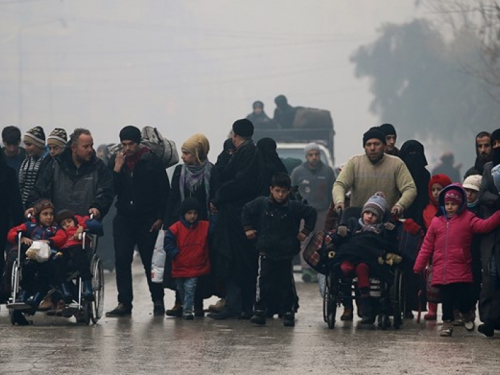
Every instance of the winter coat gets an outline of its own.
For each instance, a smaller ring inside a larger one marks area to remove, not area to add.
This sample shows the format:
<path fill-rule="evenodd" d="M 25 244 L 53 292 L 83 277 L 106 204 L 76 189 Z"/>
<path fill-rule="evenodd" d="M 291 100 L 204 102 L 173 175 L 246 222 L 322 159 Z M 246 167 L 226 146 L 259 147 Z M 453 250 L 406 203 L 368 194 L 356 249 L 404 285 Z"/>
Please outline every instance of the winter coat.
<path fill-rule="evenodd" d="M 433 270 L 432 285 L 445 285 L 455 283 L 473 283 L 472 268 L 471 242 L 474 234 L 484 234 L 490 232 L 500 225 L 500 212 L 497 212 L 487 220 L 482 220 L 466 209 L 466 195 L 464 190 L 458 185 L 453 184 L 448 186 L 441 191 L 439 198 L 439 205 L 441 209 L 432 221 L 428 230 L 414 266 L 414 271 L 419 274 L 423 271 L 432 256 Z M 443 213 L 444 208 L 444 194 L 449 190 L 459 187 L 462 195 L 462 204 L 456 214 L 449 218 Z"/>
<path fill-rule="evenodd" d="M 146 148 L 141 148 L 139 157 L 132 172 L 126 162 L 118 173 L 113 171 L 113 175 L 114 189 L 117 196 L 116 206 L 118 215 L 137 220 L 154 219 L 164 219 L 167 199 L 170 191 L 170 187 L 167 174 L 159 157 L 150 150 Z M 110 168 L 113 169 L 115 161 L 115 155 L 110 159 Z"/>
<path fill-rule="evenodd" d="M 243 209 L 242 216 L 242 223 L 245 231 L 251 230 L 255 228 L 257 232 L 257 241 L 256 246 L 258 251 L 273 259 L 290 259 L 300 252 L 300 242 L 297 238 L 300 228 L 301 220 L 304 220 L 304 227 L 302 231 L 307 237 L 314 229 L 316 222 L 317 214 L 315 209 L 300 202 L 288 200 L 280 205 L 270 197 L 260 197 L 246 204 Z"/>
<path fill-rule="evenodd" d="M 332 200 L 332 189 L 335 182 L 335 173 L 331 167 L 322 162 L 321 162 L 317 169 L 311 169 L 306 161 L 303 164 L 293 170 L 291 175 L 292 185 L 294 186 L 298 186 L 301 197 L 307 201 L 307 203 L 319 211 L 326 211 L 329 207 Z"/>
<path fill-rule="evenodd" d="M 172 278 L 190 278 L 203 276 L 210 274 L 210 267 L 208 245 L 208 237 L 210 225 L 209 221 L 199 220 L 192 225 L 184 220 L 180 220 L 175 223 L 166 230 L 164 242 L 164 247 L 168 257 L 172 258 Z"/>
<path fill-rule="evenodd" d="M 81 226 L 90 233 L 97 234 L 102 234 L 102 223 L 96 219 L 92 219 L 88 216 L 83 217 L 78 215 L 75 215 L 76 220 L 78 221 L 78 225 Z M 64 249 L 77 246 L 82 247 L 82 240 L 75 240 L 73 237 L 77 230 L 79 226 L 75 226 L 69 228 L 65 231 L 67 236 L 67 240 L 65 244 L 60 248 Z"/>
<path fill-rule="evenodd" d="M 51 248 L 61 248 L 65 244 L 67 237 L 65 232 L 57 225 L 47 226 L 43 226 L 34 222 L 28 221 L 18 226 L 11 228 L 8 234 L 8 241 L 13 244 L 18 244 L 18 233 L 22 231 L 22 236 L 32 239 L 34 241 L 48 240 L 49 244 Z"/>
<path fill-rule="evenodd" d="M 113 177 L 111 172 L 103 162 L 94 155 L 89 162 L 82 164 L 78 169 L 73 162 L 70 148 L 66 148 L 43 172 L 40 176 L 26 203 L 26 207 L 32 207 L 33 203 L 42 198 L 50 199 L 54 204 L 56 213 L 62 209 L 69 209 L 80 215 L 87 215 L 90 208 L 97 208 L 101 214 L 101 219 L 106 215 L 112 203 L 114 197 L 113 182 Z"/>

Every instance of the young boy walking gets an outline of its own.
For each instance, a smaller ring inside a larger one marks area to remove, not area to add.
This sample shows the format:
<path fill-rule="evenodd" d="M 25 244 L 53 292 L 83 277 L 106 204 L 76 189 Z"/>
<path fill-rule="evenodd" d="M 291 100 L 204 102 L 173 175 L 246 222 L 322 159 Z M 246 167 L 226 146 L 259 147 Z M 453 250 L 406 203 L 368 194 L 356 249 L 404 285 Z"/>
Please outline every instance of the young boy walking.
<path fill-rule="evenodd" d="M 266 310 L 271 304 L 276 296 L 280 296 L 279 305 L 280 313 L 283 313 L 283 326 L 294 326 L 295 322 L 296 300 L 292 264 L 292 259 L 300 250 L 300 242 L 305 240 L 308 234 L 314 229 L 317 216 L 316 210 L 298 201 L 290 200 L 291 180 L 286 173 L 278 173 L 273 176 L 270 188 L 270 196 L 257 198 L 244 206 L 242 214 L 242 222 L 246 236 L 250 240 L 256 239 L 256 247 L 259 253 L 259 265 L 256 300 L 254 312 L 250 322 L 261 325 L 266 324 Z M 300 230 L 301 220 L 304 220 L 304 229 Z"/>

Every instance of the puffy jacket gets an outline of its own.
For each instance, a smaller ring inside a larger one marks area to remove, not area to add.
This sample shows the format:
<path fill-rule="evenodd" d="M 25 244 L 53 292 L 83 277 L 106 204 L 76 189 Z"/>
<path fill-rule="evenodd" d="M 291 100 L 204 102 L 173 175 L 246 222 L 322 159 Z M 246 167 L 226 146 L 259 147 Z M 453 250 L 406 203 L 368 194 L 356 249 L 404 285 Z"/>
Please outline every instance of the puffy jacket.
<path fill-rule="evenodd" d="M 51 248 L 59 248 L 63 246 L 67 240 L 67 236 L 65 232 L 57 225 L 48 226 L 43 226 L 30 221 L 15 227 L 11 228 L 8 234 L 8 241 L 13 244 L 17 244 L 18 240 L 17 233 L 22 232 L 23 237 L 29 238 L 35 241 L 46 240 L 48 241 Z"/>
<path fill-rule="evenodd" d="M 67 236 L 67 241 L 62 248 L 64 249 L 76 246 L 82 246 L 82 240 L 77 240 L 73 239 L 73 235 L 74 236 L 79 226 L 81 226 L 87 231 L 92 234 L 102 235 L 103 230 L 102 223 L 96 219 L 92 219 L 88 216 L 84 217 L 79 215 L 75 215 L 75 219 L 77 220 L 78 226 L 70 227 L 65 231 Z"/>
<path fill-rule="evenodd" d="M 54 162 L 48 165 L 40 176 L 26 203 L 26 207 L 32 207 L 33 203 L 42 198 L 50 199 L 54 204 L 56 212 L 62 209 L 69 209 L 80 215 L 87 215 L 90 208 L 97 208 L 101 214 L 101 219 L 106 215 L 112 203 L 114 197 L 112 172 L 107 167 L 104 162 L 94 156 L 89 162 L 82 164 L 78 169 L 72 161 L 71 149 L 68 147 L 59 155 L 55 158 Z"/>
<path fill-rule="evenodd" d="M 164 247 L 168 256 L 172 259 L 172 278 L 189 278 L 203 276 L 210 273 L 210 267 L 208 245 L 208 237 L 210 225 L 208 221 L 200 220 L 190 225 L 186 220 L 182 220 L 175 223 L 166 230 L 164 242 Z"/>
<path fill-rule="evenodd" d="M 453 283 L 472 283 L 473 279 L 472 272 L 471 242 L 474 234 L 485 234 L 493 230 L 500 225 L 500 211 L 495 212 L 491 217 L 485 220 L 479 218 L 474 214 L 466 209 L 466 193 L 458 184 L 452 184 L 443 189 L 439 196 L 439 205 L 441 209 L 436 217 L 434 217 L 428 230 L 414 266 L 414 271 L 418 273 L 422 272 L 432 256 L 433 272 L 432 285 L 445 285 Z M 443 213 L 445 192 L 457 186 L 460 190 L 463 202 L 458 211 L 453 217 L 448 218 Z"/>

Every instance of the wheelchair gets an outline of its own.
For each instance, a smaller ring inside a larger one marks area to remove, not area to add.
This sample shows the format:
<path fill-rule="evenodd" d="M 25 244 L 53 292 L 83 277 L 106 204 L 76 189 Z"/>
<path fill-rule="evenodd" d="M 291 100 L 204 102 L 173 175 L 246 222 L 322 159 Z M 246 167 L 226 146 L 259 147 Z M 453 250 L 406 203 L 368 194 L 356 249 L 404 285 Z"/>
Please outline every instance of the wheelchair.
<path fill-rule="evenodd" d="M 104 305 L 104 273 L 102 263 L 96 252 L 97 246 L 97 236 L 82 232 L 82 249 L 87 252 L 88 257 L 90 264 L 91 279 L 93 294 L 93 301 L 84 300 L 82 296 L 83 286 L 78 271 L 74 271 L 70 269 L 66 280 L 70 283 L 73 297 L 73 301 L 65 306 L 62 312 L 62 316 L 68 318 L 74 316 L 77 322 L 89 325 L 91 321 L 94 325 L 102 317 Z M 6 306 L 9 311 L 11 325 L 20 324 L 26 325 L 31 323 L 25 317 L 34 315 L 36 311 L 29 305 L 24 302 L 18 301 L 18 297 L 21 291 L 21 282 L 23 275 L 23 271 L 24 255 L 22 251 L 21 241 L 22 233 L 18 233 L 18 238 L 17 255 L 7 260 L 11 262 L 10 270 L 11 270 L 10 278 L 11 294 L 8 302 Z M 51 285 L 46 297 L 59 292 L 57 286 Z"/>
<path fill-rule="evenodd" d="M 386 277 L 382 278 L 375 275 L 370 275 L 370 298 L 372 302 L 374 314 L 378 316 L 378 325 L 383 331 L 391 326 L 390 316 L 393 318 L 392 325 L 395 329 L 399 329 L 403 325 L 406 308 L 405 289 L 405 276 L 401 264 L 384 264 Z M 335 260 L 334 254 L 327 250 L 322 255 L 327 258 L 325 270 L 326 277 L 325 284 L 325 290 L 323 300 L 323 317 L 329 329 L 335 328 L 337 308 L 345 301 L 350 300 L 355 301 L 359 296 L 357 285 L 357 278 L 347 278 L 343 274 L 340 268 L 341 261 Z M 342 215 L 342 222 L 346 222 L 349 217 L 359 217 L 361 213 L 361 208 L 357 207 L 350 207 Z"/>

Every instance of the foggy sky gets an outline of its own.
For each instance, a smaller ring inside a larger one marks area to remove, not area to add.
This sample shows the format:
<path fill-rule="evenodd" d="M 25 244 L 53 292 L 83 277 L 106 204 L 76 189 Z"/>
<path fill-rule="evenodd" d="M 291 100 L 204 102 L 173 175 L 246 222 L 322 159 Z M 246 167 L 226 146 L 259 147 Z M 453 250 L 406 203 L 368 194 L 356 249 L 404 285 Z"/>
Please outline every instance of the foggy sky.
<path fill-rule="evenodd" d="M 43 126 L 47 135 L 55 127 L 63 127 L 69 132 L 76 127 L 88 127 L 93 133 L 96 144 L 117 142 L 119 129 L 128 124 L 157 126 L 164 135 L 174 140 L 179 147 L 186 138 L 197 132 L 205 133 L 211 142 L 210 158 L 214 160 L 233 121 L 249 114 L 253 100 L 263 100 L 267 114 L 272 117 L 275 96 L 285 93 L 291 104 L 331 110 L 335 124 L 336 163 L 340 164 L 353 154 L 362 152 L 361 134 L 370 127 L 391 120 L 375 118 L 368 110 L 371 99 L 367 81 L 356 79 L 349 56 L 361 45 L 373 42 L 377 37 L 376 30 L 385 22 L 406 22 L 419 15 L 414 0 L 346 0 L 342 1 L 320 0 L 251 0 L 197 0 L 175 1 L 88 0 L 84 1 L 52 0 L 0 0 L 0 100 L 1 127 L 14 124 L 25 130 L 35 125 Z"/>

